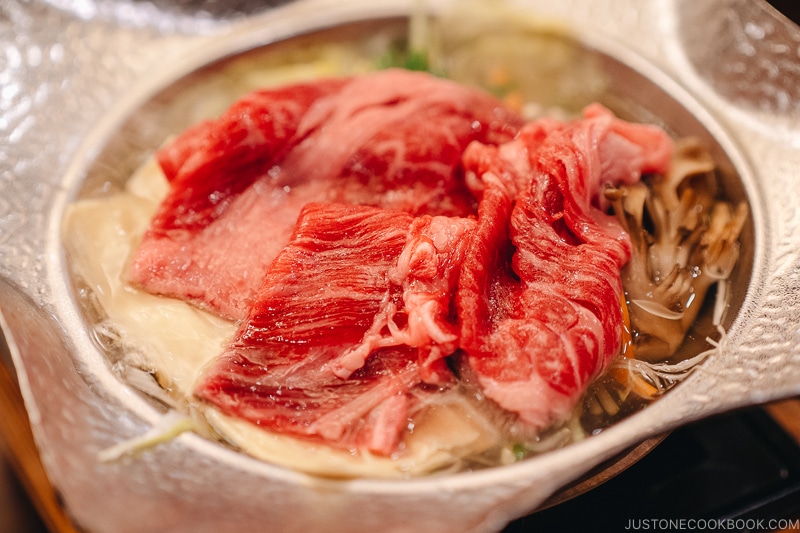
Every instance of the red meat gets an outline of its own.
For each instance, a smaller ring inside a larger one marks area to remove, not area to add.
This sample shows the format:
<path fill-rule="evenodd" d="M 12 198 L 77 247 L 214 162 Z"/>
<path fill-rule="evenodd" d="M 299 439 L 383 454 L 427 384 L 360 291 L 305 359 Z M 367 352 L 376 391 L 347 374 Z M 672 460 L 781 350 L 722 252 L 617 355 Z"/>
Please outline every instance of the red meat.
<path fill-rule="evenodd" d="M 286 434 L 325 440 L 345 448 L 364 447 L 378 453 L 391 454 L 407 422 L 406 412 L 419 400 L 411 392 L 423 379 L 444 384 L 452 377 L 442 358 L 455 350 L 458 329 L 448 313 L 464 249 L 463 237 L 475 223 L 470 220 L 446 217 L 417 217 L 378 208 L 337 204 L 309 204 L 302 212 L 292 239 L 271 265 L 249 316 L 224 354 L 206 373 L 194 394 L 218 407 L 222 412 Z"/>
<path fill-rule="evenodd" d="M 625 123 L 600 106 L 587 108 L 584 119 L 569 123 L 544 120 L 524 127 L 518 139 L 498 148 L 472 145 L 465 155 L 467 169 L 483 179 L 484 191 L 479 210 L 477 241 L 470 246 L 478 253 L 466 263 L 460 278 L 458 308 L 462 323 L 461 347 L 466 353 L 470 371 L 475 374 L 485 394 L 505 410 L 515 413 L 532 429 L 542 429 L 569 418 L 581 394 L 619 352 L 622 320 L 619 300 L 622 293 L 620 270 L 630 257 L 630 240 L 616 221 L 600 208 L 604 186 L 637 181 L 644 172 L 666 172 L 673 143 L 659 128 Z M 502 242 L 507 227 L 510 244 Z"/>
<path fill-rule="evenodd" d="M 620 271 L 630 256 L 630 238 L 606 211 L 603 187 L 638 181 L 643 173 L 666 172 L 673 144 L 659 128 L 622 122 L 601 106 L 589 106 L 582 119 L 567 123 L 548 119 L 522 126 L 520 118 L 483 93 L 429 75 L 392 70 L 344 80 L 332 80 L 255 93 L 238 102 L 222 118 L 193 127 L 158 155 L 171 187 L 133 260 L 130 279 L 149 292 L 180 298 L 241 322 L 236 336 L 199 382 L 194 394 L 227 414 L 275 431 L 351 449 L 391 455 L 421 397 L 456 381 L 448 361 L 455 355 L 486 396 L 534 431 L 568 418 L 588 384 L 606 368 L 621 346 Z"/>
<path fill-rule="evenodd" d="M 338 202 L 386 207 L 417 214 L 464 216 L 475 211 L 475 201 L 463 182 L 460 159 L 464 147 L 474 139 L 491 145 L 511 139 L 522 123 L 519 117 L 482 92 L 425 74 L 391 70 L 344 80 L 332 80 L 255 93 L 236 104 L 219 119 L 191 129 L 159 154 L 159 160 L 171 184 L 170 193 L 161 205 L 135 255 L 129 274 L 130 282 L 150 292 L 184 299 L 228 318 L 241 319 L 246 315 L 268 266 L 288 240 L 301 208 L 311 202 Z"/>

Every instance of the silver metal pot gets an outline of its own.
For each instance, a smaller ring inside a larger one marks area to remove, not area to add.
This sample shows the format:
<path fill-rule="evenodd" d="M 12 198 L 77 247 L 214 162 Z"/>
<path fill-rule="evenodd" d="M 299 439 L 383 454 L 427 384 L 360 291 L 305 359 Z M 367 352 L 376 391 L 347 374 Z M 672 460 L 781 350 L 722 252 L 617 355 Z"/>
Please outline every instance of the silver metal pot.
<path fill-rule="evenodd" d="M 97 461 L 98 451 L 145 432 L 160 416 L 155 406 L 121 380 L 91 334 L 67 270 L 60 233 L 65 206 L 108 178 L 121 182 L 153 146 L 148 144 L 160 134 L 147 119 L 165 102 L 179 101 L 186 80 L 210 75 L 205 65 L 295 36 L 340 27 L 367 31 L 370 24 L 402 24 L 412 2 L 302 0 L 267 9 L 260 3 L 243 1 L 234 9 L 209 1 L 170 7 L 170 3 L 132 0 L 58 0 L 23 2 L 12 0 L 0 10 L 0 31 L 5 63 L 0 74 L 0 320 L 40 452 L 46 470 L 76 523 L 85 531 L 202 531 L 265 530 L 288 531 L 492 531 L 541 505 L 560 490 L 636 446 L 645 450 L 674 427 L 725 410 L 800 394 L 800 162 L 800 30 L 762 2 L 747 0 L 589 0 L 513 2 L 539 16 L 560 22 L 607 74 L 606 98 L 617 107 L 658 120 L 678 135 L 698 135 L 710 143 L 723 172 L 723 186 L 730 199 L 747 199 L 752 219 L 744 232 L 741 263 L 734 275 L 722 346 L 693 375 L 649 407 L 591 438 L 517 464 L 480 471 L 407 480 L 325 480 L 262 463 L 189 433 L 138 456 L 108 463 Z M 434 12 L 456 5 L 455 1 L 431 2 Z"/>

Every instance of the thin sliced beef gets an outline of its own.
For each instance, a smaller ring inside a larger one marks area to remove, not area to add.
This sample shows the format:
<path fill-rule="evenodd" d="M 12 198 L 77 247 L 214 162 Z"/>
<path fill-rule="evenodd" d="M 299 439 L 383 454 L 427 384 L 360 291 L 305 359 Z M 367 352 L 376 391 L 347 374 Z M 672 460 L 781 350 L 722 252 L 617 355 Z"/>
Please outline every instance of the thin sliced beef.
<path fill-rule="evenodd" d="M 545 120 L 525 126 L 517 139 L 499 148 L 472 145 L 464 156 L 468 171 L 483 179 L 484 189 L 480 208 L 475 257 L 465 263 L 460 279 L 458 304 L 462 325 L 461 346 L 466 353 L 469 371 L 478 381 L 486 396 L 536 430 L 568 418 L 588 385 L 619 352 L 622 317 L 620 270 L 630 256 L 630 240 L 618 224 L 600 208 L 604 185 L 637 181 L 644 172 L 666 172 L 673 143 L 659 128 L 622 122 L 600 106 L 591 106 L 581 120 L 568 123 Z M 511 248 L 501 240 L 507 227 Z M 514 190 L 520 191 L 514 203 Z"/>
<path fill-rule="evenodd" d="M 447 356 L 455 347 L 457 324 L 450 322 L 450 301 L 464 248 L 462 240 L 475 221 L 465 219 L 423 216 L 415 218 L 405 213 L 370 207 L 335 204 L 310 204 L 303 209 L 291 240 L 271 264 L 254 305 L 230 346 L 205 374 L 195 391 L 196 396 L 218 407 L 222 412 L 279 432 L 325 441 L 343 448 L 364 448 L 387 455 L 393 451 L 407 423 L 407 413 L 418 399 L 411 393 L 427 375 L 446 381 L 440 358 L 429 360 L 432 350 Z"/>
<path fill-rule="evenodd" d="M 196 231 L 205 227 L 225 212 L 230 202 L 263 175 L 265 171 L 284 155 L 294 143 L 302 119 L 312 104 L 321 98 L 336 93 L 348 82 L 344 79 L 327 79 L 285 87 L 254 91 L 237 101 L 217 119 L 204 121 L 183 132 L 177 139 L 158 151 L 157 160 L 171 186 L 170 194 L 163 202 L 151 225 L 151 232 L 164 233 L 174 230 Z"/>
<path fill-rule="evenodd" d="M 236 336 L 196 386 L 195 396 L 228 414 L 268 429 L 345 448 L 392 454 L 421 397 L 455 382 L 448 360 L 456 353 L 464 371 L 496 405 L 516 415 L 525 426 L 536 431 L 569 417 L 582 392 L 620 350 L 620 271 L 630 255 L 629 237 L 605 211 L 604 186 L 638 181 L 643 173 L 667 171 L 673 144 L 659 128 L 622 122 L 601 106 L 589 106 L 582 119 L 567 123 L 548 119 L 522 126 L 520 118 L 483 93 L 424 74 L 392 70 L 344 80 L 332 80 L 252 94 L 219 119 L 191 129 L 158 155 L 172 187 L 134 257 L 130 279 L 149 292 L 178 297 L 242 322 Z"/>
<path fill-rule="evenodd" d="M 476 226 L 475 220 L 465 218 L 424 215 L 413 219 L 408 229 L 408 235 L 404 248 L 387 274 L 393 293 L 401 293 L 402 301 L 386 298 L 360 343 L 344 353 L 334 364 L 334 372 L 344 378 L 363 365 L 365 360 L 378 348 L 403 345 L 417 348 L 421 380 L 431 384 L 446 384 L 453 378 L 445 359 L 458 348 L 459 326 L 453 303 L 458 277 Z"/>
<path fill-rule="evenodd" d="M 301 208 L 310 202 L 336 202 L 383 207 L 418 214 L 464 216 L 475 212 L 476 202 L 464 183 L 460 159 L 464 148 L 473 140 L 493 145 L 513 138 L 523 121 L 485 93 L 428 75 L 399 70 L 389 70 L 344 80 L 330 80 L 256 93 L 238 103 L 219 119 L 189 130 L 158 155 L 172 188 L 160 207 L 134 257 L 129 274 L 130 282 L 152 293 L 181 298 L 231 319 L 245 318 L 269 264 L 288 241 Z"/>

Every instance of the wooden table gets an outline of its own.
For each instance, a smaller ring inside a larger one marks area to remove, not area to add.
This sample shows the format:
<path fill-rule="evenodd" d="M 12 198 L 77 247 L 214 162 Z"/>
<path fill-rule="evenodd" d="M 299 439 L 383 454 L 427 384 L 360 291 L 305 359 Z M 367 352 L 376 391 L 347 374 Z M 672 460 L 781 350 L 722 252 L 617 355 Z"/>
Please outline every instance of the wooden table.
<path fill-rule="evenodd" d="M 11 500 L 0 501 L 0 514 L 7 523 L 3 524 L 11 531 L 29 531 L 42 527 L 42 522 L 46 529 L 54 533 L 74 533 L 78 531 L 74 526 L 59 502 L 40 461 L 30 428 L 26 411 L 16 382 L 5 365 L 0 362 L 0 452 L 5 460 L 3 467 L 8 466 L 14 473 L 38 516 L 31 516 L 30 507 L 25 505 L 21 508 L 15 505 L 21 501 L 25 504 L 29 503 L 11 491 L 18 488 L 7 475 L 1 480 L 6 483 L 1 493 L 14 494 L 15 498 Z"/>

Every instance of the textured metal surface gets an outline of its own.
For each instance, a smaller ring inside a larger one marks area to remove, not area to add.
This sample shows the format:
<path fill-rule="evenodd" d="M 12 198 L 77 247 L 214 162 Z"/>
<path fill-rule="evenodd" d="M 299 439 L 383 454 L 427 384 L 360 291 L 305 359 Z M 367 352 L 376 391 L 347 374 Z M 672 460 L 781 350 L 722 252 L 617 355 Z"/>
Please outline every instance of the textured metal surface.
<path fill-rule="evenodd" d="M 141 434 L 158 416 L 152 407 L 116 379 L 86 333 L 65 280 L 58 231 L 62 209 L 73 197 L 81 175 L 124 116 L 148 94 L 207 58 L 216 45 L 231 51 L 282 38 L 299 28 L 312 29 L 354 18 L 406 12 L 410 2 L 307 0 L 268 10 L 259 2 L 182 2 L 122 0 L 9 0 L 0 6 L 0 305 L 13 359 L 45 466 L 77 523 L 87 531 L 220 531 L 269 527 L 282 531 L 491 531 L 540 504 L 563 485 L 634 444 L 681 424 L 726 409 L 800 393 L 800 30 L 760 2 L 748 0 L 669 1 L 612 0 L 516 1 L 545 17 L 562 20 L 589 43 L 641 68 L 655 83 L 676 94 L 723 145 L 743 179 L 739 185 L 752 206 L 752 275 L 734 288 L 742 305 L 721 352 L 706 362 L 691 378 L 641 413 L 586 441 L 514 466 L 466 474 L 400 482 L 362 480 L 346 483 L 320 480 L 256 462 L 188 434 L 133 459 L 98 464 L 95 453 L 121 439 Z"/>

